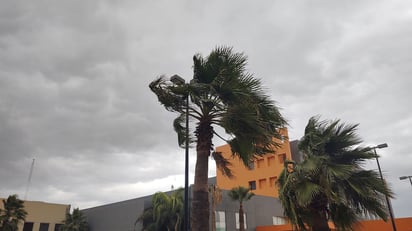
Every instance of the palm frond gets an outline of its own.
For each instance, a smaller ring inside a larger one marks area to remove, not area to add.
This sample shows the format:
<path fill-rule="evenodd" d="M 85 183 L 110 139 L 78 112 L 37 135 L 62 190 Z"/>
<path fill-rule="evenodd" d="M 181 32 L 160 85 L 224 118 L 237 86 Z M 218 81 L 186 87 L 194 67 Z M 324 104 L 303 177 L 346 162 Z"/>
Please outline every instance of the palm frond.
<path fill-rule="evenodd" d="M 393 197 L 393 193 L 379 176 L 377 172 L 363 169 L 362 165 L 366 160 L 375 158 L 375 154 L 371 149 L 360 146 L 362 141 L 356 133 L 358 126 L 344 123 L 339 120 L 323 121 L 317 116 L 309 119 L 303 138 L 299 142 L 299 149 L 305 156 L 304 161 L 295 167 L 295 172 L 288 174 L 284 169 L 279 178 L 279 196 L 286 213 L 294 223 L 303 222 L 309 225 L 314 224 L 308 212 L 316 212 L 329 214 L 337 229 L 342 230 L 352 229 L 355 222 L 362 216 L 370 214 L 386 219 L 387 215 L 384 200 L 385 196 Z"/>
<path fill-rule="evenodd" d="M 330 207 L 330 211 L 331 217 L 330 217 L 333 222 L 338 229 L 339 230 L 353 230 L 352 224 L 353 224 L 359 220 L 359 216 L 355 213 L 353 209 L 344 204 L 332 204 Z"/>
<path fill-rule="evenodd" d="M 229 178 L 233 178 L 234 176 L 230 167 L 232 165 L 230 161 L 223 157 L 223 156 L 221 152 L 212 152 L 212 156 L 215 161 L 216 165 L 216 166 L 221 173 Z"/>
<path fill-rule="evenodd" d="M 232 188 L 228 193 L 228 195 L 232 200 L 236 201 L 238 201 L 241 203 L 244 201 L 251 199 L 254 195 L 254 193 L 249 190 L 251 190 L 250 188 L 246 188 L 242 186 Z"/>
<path fill-rule="evenodd" d="M 177 134 L 178 138 L 178 143 L 180 147 L 184 147 L 186 139 L 188 139 L 186 132 L 185 123 L 186 118 L 185 114 L 181 113 L 174 121 L 173 124 L 174 129 Z"/>
<path fill-rule="evenodd" d="M 313 183 L 309 181 L 298 181 L 295 186 L 294 189 L 298 204 L 303 207 L 307 206 L 313 202 L 314 198 L 315 198 L 322 192 L 322 188 L 320 185 Z"/>

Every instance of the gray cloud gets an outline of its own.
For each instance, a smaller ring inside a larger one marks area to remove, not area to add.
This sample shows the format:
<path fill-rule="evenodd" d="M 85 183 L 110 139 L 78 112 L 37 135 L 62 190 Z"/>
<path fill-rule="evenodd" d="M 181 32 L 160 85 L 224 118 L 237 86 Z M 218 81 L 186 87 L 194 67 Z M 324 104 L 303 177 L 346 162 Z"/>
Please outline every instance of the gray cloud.
<path fill-rule="evenodd" d="M 0 134 L 0 197 L 15 193 L 24 194 L 32 158 L 37 158 L 28 199 L 74 204 L 83 208 L 144 195 L 183 184 L 183 150 L 177 147 L 176 136 L 172 128 L 173 114 L 165 111 L 147 85 L 159 75 L 179 74 L 187 79 L 191 78 L 192 56 L 196 53 L 207 55 L 216 45 L 230 45 L 249 56 L 249 70 L 260 78 L 291 124 L 289 131 L 291 139 L 299 139 L 309 117 L 320 114 L 325 119 L 339 118 L 350 123 L 360 123 L 359 133 L 367 146 L 387 142 L 390 148 L 379 151 L 385 176 L 397 195 L 393 203 L 396 216 L 411 216 L 407 199 L 410 192 L 409 184 L 398 179 L 399 175 L 410 175 L 412 113 L 409 107 L 411 65 L 410 42 L 412 18 L 410 12 L 412 4 L 402 1 L 368 1 L 346 2 L 314 1 L 310 3 L 273 1 L 263 1 L 258 4 L 247 1 L 228 2 L 210 1 L 206 4 L 195 1 L 127 1 L 117 2 L 100 0 L 78 1 L 44 1 L 29 2 L 0 0 Z M 193 180 L 194 154 L 192 149 L 191 160 L 191 174 Z M 376 163 L 370 162 L 368 168 L 376 168 Z"/>

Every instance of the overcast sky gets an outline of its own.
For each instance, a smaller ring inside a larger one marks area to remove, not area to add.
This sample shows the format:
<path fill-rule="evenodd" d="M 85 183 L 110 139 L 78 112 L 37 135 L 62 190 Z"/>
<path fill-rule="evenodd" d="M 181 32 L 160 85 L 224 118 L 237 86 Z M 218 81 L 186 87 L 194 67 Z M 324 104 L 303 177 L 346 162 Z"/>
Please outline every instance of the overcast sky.
<path fill-rule="evenodd" d="M 412 188 L 409 182 L 398 180 L 401 175 L 412 175 L 412 112 L 411 108 L 412 66 L 412 2 L 403 0 L 339 1 L 322 0 L 306 1 L 192 1 L 160 1 L 50 0 L 24 1 L 0 0 L 0 198 L 16 193 L 24 198 L 33 157 L 35 162 L 27 199 L 68 204 L 80 209 L 142 196 L 184 185 L 184 150 L 177 147 L 177 139 L 172 127 L 173 113 L 167 112 L 158 102 L 156 96 L 148 89 L 148 84 L 158 76 L 178 74 L 188 80 L 192 78 L 192 56 L 197 53 L 207 56 L 212 49 L 220 45 L 233 46 L 235 51 L 244 52 L 249 58 L 248 70 L 261 80 L 290 123 L 289 134 L 291 140 L 301 138 L 307 121 L 311 116 L 320 115 L 322 119 L 340 119 L 349 123 L 360 124 L 358 132 L 367 146 L 388 142 L 389 148 L 379 150 L 381 167 L 396 196 L 392 202 L 396 217 L 412 216 Z M 194 153 L 191 149 L 190 181 L 193 182 Z M 377 169 L 376 161 L 369 161 L 366 168 Z M 209 176 L 215 176 L 213 164 Z M 215 145 L 223 144 L 216 139 Z"/>

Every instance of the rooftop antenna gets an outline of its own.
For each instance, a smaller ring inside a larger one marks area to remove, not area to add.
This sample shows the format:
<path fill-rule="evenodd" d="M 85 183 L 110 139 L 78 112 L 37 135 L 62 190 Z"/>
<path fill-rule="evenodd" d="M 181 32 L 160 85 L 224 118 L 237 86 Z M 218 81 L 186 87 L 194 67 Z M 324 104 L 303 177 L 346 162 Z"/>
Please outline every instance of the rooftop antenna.
<path fill-rule="evenodd" d="M 35 160 L 34 158 L 33 158 L 31 166 L 29 175 L 27 184 L 26 189 L 24 196 L 24 200 L 28 199 L 27 198 L 28 193 L 31 181 L 33 171 Z"/>

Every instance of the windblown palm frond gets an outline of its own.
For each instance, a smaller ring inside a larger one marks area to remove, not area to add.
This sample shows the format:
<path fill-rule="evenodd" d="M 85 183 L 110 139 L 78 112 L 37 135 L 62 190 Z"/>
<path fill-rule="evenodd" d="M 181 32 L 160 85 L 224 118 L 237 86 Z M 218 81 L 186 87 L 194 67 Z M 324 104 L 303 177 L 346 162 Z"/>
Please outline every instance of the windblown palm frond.
<path fill-rule="evenodd" d="M 329 218 L 339 230 L 351 229 L 354 223 L 366 215 L 379 216 L 386 221 L 387 215 L 387 209 L 384 203 L 385 195 L 392 197 L 393 193 L 381 179 L 376 171 L 362 169 L 362 164 L 367 160 L 376 157 L 371 149 L 359 146 L 363 142 L 356 133 L 358 125 L 348 125 L 337 120 L 331 121 L 320 121 L 318 117 L 311 117 L 305 129 L 305 133 L 299 144 L 299 149 L 304 155 L 304 161 L 296 166 L 296 171 L 290 174 L 284 169 L 278 182 L 280 187 L 279 192 L 279 198 L 285 209 L 285 213 L 293 223 L 304 229 L 307 225 L 316 230 L 329 230 L 327 223 Z"/>

